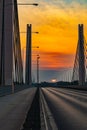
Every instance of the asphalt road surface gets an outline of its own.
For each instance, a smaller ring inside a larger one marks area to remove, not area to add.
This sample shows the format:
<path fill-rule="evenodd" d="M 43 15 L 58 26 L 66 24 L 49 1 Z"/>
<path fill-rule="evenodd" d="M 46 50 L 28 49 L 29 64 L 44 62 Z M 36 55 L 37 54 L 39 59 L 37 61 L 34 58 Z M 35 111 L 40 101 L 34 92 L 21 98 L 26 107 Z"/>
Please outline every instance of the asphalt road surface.
<path fill-rule="evenodd" d="M 58 130 L 87 130 L 87 91 L 75 90 L 68 89 L 62 88 L 54 88 L 48 87 L 50 88 L 42 88 L 42 92 L 44 96 L 50 110 L 52 114 L 56 124 L 58 128 Z"/>
<path fill-rule="evenodd" d="M 24 123 L 27 113 L 30 107 L 36 91 L 36 88 L 28 88 L 30 89 L 26 89 L 17 93 L 9 95 L 2 97 L 0 97 L 0 130 L 20 130 L 20 127 L 21 129 L 23 123 Z"/>

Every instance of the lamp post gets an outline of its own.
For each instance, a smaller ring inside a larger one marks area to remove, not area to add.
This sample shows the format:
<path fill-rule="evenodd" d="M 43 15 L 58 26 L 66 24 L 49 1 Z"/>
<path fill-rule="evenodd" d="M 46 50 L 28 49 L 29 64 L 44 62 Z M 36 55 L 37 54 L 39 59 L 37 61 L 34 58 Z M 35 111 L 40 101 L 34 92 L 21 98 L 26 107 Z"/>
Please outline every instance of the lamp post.
<path fill-rule="evenodd" d="M 37 55 L 37 85 L 39 82 L 39 61 L 40 57 L 41 56 Z"/>
<path fill-rule="evenodd" d="M 18 3 L 16 4 L 20 6 L 25 5 L 25 6 L 28 5 L 38 6 L 38 3 Z M 14 5 L 14 3 L 9 3 L 6 5 Z M 3 1 L 4 1 L 5 0 L 3 0 Z"/>
<path fill-rule="evenodd" d="M 36 3 L 19 3 L 16 5 L 31 5 L 38 6 L 38 4 Z"/>
<path fill-rule="evenodd" d="M 40 32 L 32 32 L 30 33 L 34 33 L 38 34 Z M 19 32 L 22 33 L 28 33 L 26 32 Z"/>
<path fill-rule="evenodd" d="M 5 12 L 4 14 L 5 3 L 4 5 L 5 1 L 3 0 L 2 3 L 2 31 L 1 44 L 1 57 L 0 70 L 0 84 L 3 85 L 5 84 L 4 73 L 4 20 L 5 22 L 4 18 Z"/>

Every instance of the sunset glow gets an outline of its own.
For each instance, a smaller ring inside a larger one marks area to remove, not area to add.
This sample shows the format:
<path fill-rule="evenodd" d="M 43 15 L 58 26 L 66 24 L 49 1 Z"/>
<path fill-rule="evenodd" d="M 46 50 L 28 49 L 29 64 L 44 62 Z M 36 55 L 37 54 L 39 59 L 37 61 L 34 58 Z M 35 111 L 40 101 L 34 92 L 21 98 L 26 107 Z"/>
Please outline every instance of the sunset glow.
<path fill-rule="evenodd" d="M 74 58 L 76 50 L 78 39 L 78 25 L 79 23 L 83 23 L 85 28 L 85 37 L 86 39 L 87 29 L 87 1 L 85 0 L 41 0 L 18 0 L 18 2 L 28 2 L 32 3 L 35 2 L 39 3 L 39 6 L 38 7 L 28 6 L 23 6 L 19 7 L 20 31 L 26 31 L 26 26 L 27 22 L 29 24 L 31 23 L 33 27 L 32 28 L 33 31 L 38 31 L 39 33 L 38 35 L 34 34 L 32 34 L 32 46 L 39 46 L 38 52 L 36 50 L 35 53 L 40 53 L 40 68 L 44 69 L 48 69 L 48 68 L 52 69 L 63 68 L 68 68 L 73 67 L 74 62 Z M 21 34 L 21 41 L 22 51 L 25 46 L 26 44 L 26 34 Z M 33 60 L 36 60 L 35 56 L 33 56 Z M 33 52 L 34 54 L 34 49 Z"/>
<path fill-rule="evenodd" d="M 58 81 L 56 79 L 53 79 L 50 81 L 54 83 Z"/>

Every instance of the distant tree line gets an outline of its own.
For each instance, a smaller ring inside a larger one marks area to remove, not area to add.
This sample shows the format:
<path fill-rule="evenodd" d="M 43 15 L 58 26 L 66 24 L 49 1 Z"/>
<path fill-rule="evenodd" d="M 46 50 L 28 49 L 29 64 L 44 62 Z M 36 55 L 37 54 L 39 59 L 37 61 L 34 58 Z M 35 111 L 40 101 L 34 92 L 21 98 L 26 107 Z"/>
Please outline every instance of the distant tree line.
<path fill-rule="evenodd" d="M 70 82 L 61 81 L 53 83 L 51 82 L 44 82 L 46 81 L 39 83 L 40 84 L 34 83 L 33 86 L 38 87 L 36 86 L 41 87 L 58 87 L 72 85 L 78 85 L 78 81 Z"/>

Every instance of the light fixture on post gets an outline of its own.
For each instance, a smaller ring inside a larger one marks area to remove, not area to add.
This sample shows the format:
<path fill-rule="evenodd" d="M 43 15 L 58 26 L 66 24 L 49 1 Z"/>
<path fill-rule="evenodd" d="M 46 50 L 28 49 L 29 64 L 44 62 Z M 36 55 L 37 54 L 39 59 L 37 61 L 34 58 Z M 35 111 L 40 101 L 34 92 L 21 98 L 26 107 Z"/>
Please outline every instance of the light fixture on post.
<path fill-rule="evenodd" d="M 38 4 L 36 3 L 19 3 L 16 5 L 29 5 L 38 6 Z"/>
<path fill-rule="evenodd" d="M 39 61 L 40 57 L 41 56 L 37 55 L 37 84 L 39 84 Z"/>

